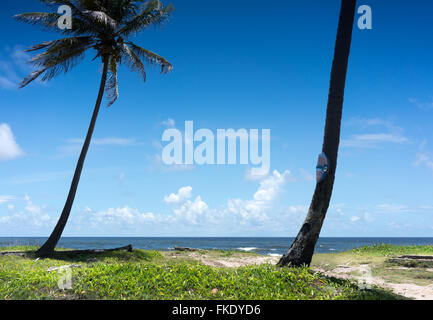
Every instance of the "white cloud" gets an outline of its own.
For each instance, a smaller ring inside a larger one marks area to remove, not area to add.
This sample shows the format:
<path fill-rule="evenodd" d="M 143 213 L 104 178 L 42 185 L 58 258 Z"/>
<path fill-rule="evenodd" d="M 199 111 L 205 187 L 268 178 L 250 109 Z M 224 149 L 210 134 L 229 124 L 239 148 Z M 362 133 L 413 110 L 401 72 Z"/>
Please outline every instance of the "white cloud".
<path fill-rule="evenodd" d="M 46 213 L 42 210 L 46 208 L 35 205 L 34 205 L 29 196 L 26 195 L 24 199 L 26 202 L 25 211 L 29 214 L 33 221 L 33 222 L 36 226 L 40 226 L 50 221 L 50 216 Z"/>
<path fill-rule="evenodd" d="M 306 214 L 308 211 L 308 207 L 304 205 L 293 205 L 289 207 L 290 212 L 295 213 L 299 213 Z"/>
<path fill-rule="evenodd" d="M 258 173 L 252 174 L 252 169 L 254 168 L 247 168 L 246 172 L 245 173 L 245 180 L 248 181 L 258 181 L 262 180 L 267 176 L 269 172 L 263 172 L 265 171 L 259 172 L 262 174 L 256 174 Z"/>
<path fill-rule="evenodd" d="M 122 147 L 131 146 L 135 146 L 141 144 L 132 138 L 108 137 L 105 138 L 96 138 L 91 140 L 91 145 L 96 146 L 118 146 Z M 67 140 L 65 145 L 60 146 L 59 149 L 60 156 L 65 156 L 74 155 L 80 152 L 84 142 L 84 139 L 78 138 L 73 138 Z"/>
<path fill-rule="evenodd" d="M 24 175 L 14 176 L 6 179 L 0 180 L 0 182 L 10 184 L 24 184 L 44 182 L 53 181 L 62 179 L 67 178 L 74 172 L 72 171 L 66 171 L 60 172 L 55 172 L 33 173 Z"/>
<path fill-rule="evenodd" d="M 164 173 L 168 172 L 189 171 L 196 169 L 194 165 L 183 164 L 179 164 L 167 165 L 163 163 L 162 158 L 160 153 L 158 153 L 151 156 L 147 155 L 147 159 L 149 160 L 150 164 L 149 169 L 152 170 L 157 170 Z"/>
<path fill-rule="evenodd" d="M 30 60 L 31 56 L 27 53 L 24 50 L 21 46 L 16 46 L 12 48 L 6 48 L 7 57 L 0 59 L 0 89 L 9 90 L 14 90 L 18 89 L 19 84 L 24 77 L 26 75 L 32 72 L 32 67 L 26 62 Z"/>
<path fill-rule="evenodd" d="M 375 211 L 379 213 L 389 213 L 393 214 L 404 213 L 412 213 L 424 211 L 432 211 L 433 207 L 427 205 L 411 206 L 400 204 L 393 204 L 386 203 L 378 205 Z"/>
<path fill-rule="evenodd" d="M 194 224 L 199 224 L 202 219 L 207 212 L 209 215 L 208 209 L 208 205 L 198 195 L 194 201 L 188 200 L 179 207 L 174 209 L 173 211 L 177 218 L 180 218 L 181 220 L 185 220 L 189 223 Z"/>
<path fill-rule="evenodd" d="M 11 196 L 0 196 L 0 204 L 2 204 L 10 201 L 11 200 L 15 199 L 15 197 Z"/>
<path fill-rule="evenodd" d="M 431 154 L 427 152 L 420 152 L 416 154 L 416 159 L 414 163 L 415 166 L 424 166 L 432 170 L 433 170 L 433 158 Z"/>
<path fill-rule="evenodd" d="M 409 139 L 402 135 L 403 129 L 397 126 L 391 121 L 375 118 L 371 119 L 357 118 L 352 118 L 345 122 L 343 125 L 349 128 L 354 127 L 364 131 L 374 131 L 376 132 L 371 132 L 359 134 L 353 134 L 348 137 L 341 140 L 341 146 L 344 147 L 367 148 L 378 148 L 386 144 L 401 144 L 408 143 Z M 381 130 L 380 133 L 376 131 Z"/>
<path fill-rule="evenodd" d="M 191 186 L 187 186 L 185 187 L 180 188 L 176 195 L 175 193 L 171 193 L 169 196 L 165 196 L 164 199 L 165 202 L 171 204 L 175 203 L 176 204 L 183 202 L 187 199 L 191 198 L 191 194 L 192 188 Z"/>
<path fill-rule="evenodd" d="M 370 222 L 374 221 L 373 215 L 372 214 L 368 212 L 365 212 L 361 215 L 363 216 L 351 216 L 350 221 L 350 222 L 355 223 L 362 222 L 366 223 L 370 223 Z"/>
<path fill-rule="evenodd" d="M 225 212 L 231 214 L 238 215 L 245 221 L 250 220 L 254 220 L 257 222 L 262 222 L 268 219 L 268 212 L 273 202 L 281 191 L 283 185 L 291 179 L 290 171 L 285 171 L 281 174 L 275 169 L 272 174 L 267 176 L 261 181 L 258 189 L 254 194 L 252 200 L 233 199 L 229 200 Z"/>
<path fill-rule="evenodd" d="M 3 124 L 0 124 L 0 161 L 3 160 L 7 160 L 15 158 L 23 154 L 23 152 L 19 146 L 16 142 L 13 134 L 11 129 L 9 125 L 5 123 L 1 123 Z"/>
<path fill-rule="evenodd" d="M 14 236 L 19 233 L 28 235 L 41 230 L 49 232 L 54 222 L 46 212 L 46 206 L 40 206 L 36 205 L 31 201 L 30 197 L 26 195 L 25 197 L 20 199 L 15 197 L 12 199 L 19 200 L 24 200 L 25 204 L 23 210 L 17 210 L 15 205 L 11 204 L 7 206 L 10 215 L 0 217 L 0 225 L 2 230 L 7 230 L 11 232 L 15 230 Z"/>
<path fill-rule="evenodd" d="M 175 127 L 175 120 L 174 120 L 170 118 L 166 120 L 161 122 L 161 124 L 167 127 Z"/>
<path fill-rule="evenodd" d="M 120 222 L 132 225 L 142 223 L 151 222 L 155 221 L 155 216 L 152 212 L 142 213 L 138 209 L 133 209 L 127 206 L 116 208 L 110 208 L 104 211 L 97 212 L 93 214 L 92 218 L 92 222 L 95 222 L 99 224 L 104 223 L 112 224 L 116 224 Z"/>
<path fill-rule="evenodd" d="M 169 205 L 169 212 L 163 213 L 146 212 L 126 206 L 93 212 L 89 207 L 81 211 L 78 217 L 71 216 L 72 224 L 77 225 L 90 221 L 93 228 L 109 231 L 111 227 L 117 230 L 134 230 L 141 233 L 145 229 L 154 232 L 165 230 L 172 233 L 188 230 L 194 230 L 218 228 L 236 228 L 240 225 L 256 227 L 266 222 L 274 222 L 268 218 L 272 212 L 268 211 L 281 191 L 283 186 L 290 178 L 290 171 L 281 172 L 275 171 L 260 182 L 259 187 L 253 195 L 251 200 L 237 199 L 229 199 L 226 204 L 220 208 L 210 208 L 200 195 L 193 197 L 193 188 L 189 186 L 180 187 L 176 193 L 171 193 L 163 198 L 164 202 Z M 300 206 L 296 210 L 303 210 Z"/>
<path fill-rule="evenodd" d="M 352 216 L 350 219 L 351 222 L 354 223 L 358 222 L 360 219 L 360 217 L 356 216 Z"/>
<path fill-rule="evenodd" d="M 91 144 L 96 145 L 100 145 L 119 146 L 126 146 L 134 144 L 136 142 L 135 139 L 126 138 L 112 137 L 105 137 L 107 138 L 92 139 Z M 68 143 L 73 144 L 77 144 L 81 145 L 84 143 L 84 139 L 80 139 L 76 138 L 75 139 L 71 139 L 67 140 Z"/>
<path fill-rule="evenodd" d="M 272 201 L 280 190 L 283 185 L 292 177 L 290 171 L 285 171 L 281 174 L 275 169 L 272 174 L 260 182 L 260 186 L 258 190 L 254 195 L 254 200 L 257 201 L 268 201 L 266 202 Z"/>
<path fill-rule="evenodd" d="M 341 143 L 342 147 L 373 148 L 378 148 L 381 144 L 386 143 L 402 144 L 408 142 L 407 138 L 399 134 L 395 133 L 394 134 L 390 133 L 376 133 L 374 134 L 358 134 L 352 135 L 347 139 L 343 139 Z"/>
<path fill-rule="evenodd" d="M 172 193 L 162 198 L 168 206 L 166 212 L 150 212 L 131 207 L 127 205 L 100 210 L 93 210 L 89 207 L 79 208 L 71 215 L 66 234 L 69 235 L 74 232 L 98 235 L 187 235 L 209 235 L 211 230 L 215 231 L 212 235 L 235 234 L 241 230 L 246 233 L 258 230 L 285 230 L 292 227 L 296 229 L 299 221 L 305 217 L 307 207 L 294 205 L 283 209 L 274 205 L 285 185 L 292 178 L 289 171 L 280 172 L 274 171 L 259 182 L 257 189 L 249 199 L 228 199 L 226 203 L 220 207 L 211 208 L 201 195 L 194 195 L 192 186 L 186 186 L 179 188 L 177 192 Z M 56 209 L 52 219 L 48 214 L 48 207 L 35 205 L 27 194 L 24 198 L 24 205 L 22 211 L 15 207 L 5 216 L 0 216 L 1 228 L 5 227 L 9 230 L 17 229 L 17 234 L 26 230 L 40 234 L 50 232 L 60 213 Z"/>
<path fill-rule="evenodd" d="M 409 102 L 414 105 L 418 108 L 425 111 L 433 109 L 433 101 L 419 101 L 419 99 L 411 98 L 409 98 Z"/>

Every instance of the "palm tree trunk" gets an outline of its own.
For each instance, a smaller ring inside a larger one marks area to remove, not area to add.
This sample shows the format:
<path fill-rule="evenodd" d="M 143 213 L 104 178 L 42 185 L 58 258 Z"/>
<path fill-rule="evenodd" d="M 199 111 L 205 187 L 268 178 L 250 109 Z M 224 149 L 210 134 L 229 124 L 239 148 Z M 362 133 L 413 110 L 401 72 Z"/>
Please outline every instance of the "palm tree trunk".
<path fill-rule="evenodd" d="M 98 95 L 94 110 L 87 134 L 75 171 L 68 195 L 63 211 L 53 231 L 48 239 L 36 252 L 37 255 L 41 257 L 48 257 L 53 255 L 54 251 L 68 220 L 75 197 L 81 174 L 84 163 L 94 130 L 100 107 L 104 93 L 108 70 L 108 57 L 103 57 L 103 71 Z"/>
<path fill-rule="evenodd" d="M 330 162 L 328 170 L 328 176 L 324 181 L 317 183 L 311 204 L 306 218 L 297 236 L 288 251 L 280 260 L 278 265 L 283 266 L 289 265 L 293 266 L 310 265 L 316 243 L 318 239 L 329 205 L 332 193 L 337 163 L 337 159 L 340 136 L 340 131 L 345 84 L 351 42 L 353 25 L 355 13 L 356 0 L 342 0 L 340 15 L 331 74 L 330 85 L 327 108 L 325 129 L 322 150 L 327 156 Z"/>

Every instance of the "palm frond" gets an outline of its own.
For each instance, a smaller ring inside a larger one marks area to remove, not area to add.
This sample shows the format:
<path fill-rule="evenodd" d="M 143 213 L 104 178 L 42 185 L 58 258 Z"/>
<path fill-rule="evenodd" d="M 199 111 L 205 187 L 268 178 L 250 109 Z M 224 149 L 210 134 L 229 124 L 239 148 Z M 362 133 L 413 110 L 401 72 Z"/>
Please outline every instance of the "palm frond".
<path fill-rule="evenodd" d="M 125 59 L 127 62 L 128 67 L 132 70 L 139 73 L 143 78 L 143 81 L 146 81 L 146 74 L 145 67 L 142 61 L 127 44 L 123 44 L 121 48 L 122 55 Z"/>
<path fill-rule="evenodd" d="M 31 64 L 40 69 L 34 72 L 24 79 L 20 85 L 21 89 L 42 75 L 42 81 L 48 81 L 62 72 L 66 73 L 83 59 L 85 51 L 94 45 L 94 41 L 92 37 L 71 37 L 43 43 L 32 47 L 28 50 L 32 51 L 44 48 L 47 49 L 42 53 L 37 55 L 30 60 Z"/>
<path fill-rule="evenodd" d="M 117 27 L 117 22 L 113 19 L 107 14 L 101 11 L 94 11 L 86 10 L 88 11 L 83 11 L 83 15 L 87 17 L 89 20 L 98 25 L 104 28 L 104 33 L 113 33 L 116 31 Z"/>
<path fill-rule="evenodd" d="M 171 63 L 161 56 L 149 50 L 143 48 L 131 42 L 127 42 L 127 43 L 131 48 L 134 53 L 140 58 L 145 60 L 148 64 L 153 65 L 160 65 L 161 67 L 161 73 L 169 73 L 172 69 L 173 68 L 171 64 Z"/>
<path fill-rule="evenodd" d="M 58 19 L 62 16 L 57 13 L 35 12 L 25 13 L 16 15 L 13 17 L 19 21 L 31 24 L 40 26 L 45 29 L 62 33 L 67 35 L 71 34 L 78 35 L 96 35 L 98 31 L 97 29 L 77 18 L 72 17 L 72 29 L 63 29 L 63 30 L 58 27 Z"/>
<path fill-rule="evenodd" d="M 125 23 L 125 26 L 118 31 L 117 34 L 122 36 L 127 37 L 132 34 L 136 33 L 142 30 L 151 26 L 158 26 L 168 21 L 170 15 L 175 8 L 170 4 L 165 7 L 162 4 L 159 0 L 151 0 L 142 5 L 140 14 L 139 13 L 129 21 Z"/>
<path fill-rule="evenodd" d="M 113 31 L 111 29 L 107 31 L 107 24 L 103 23 L 103 20 L 100 20 L 101 15 L 96 14 L 96 15 L 92 14 L 92 10 L 83 10 L 81 1 L 77 0 L 39 0 L 49 6 L 55 7 L 57 5 L 66 5 L 70 7 L 72 11 L 73 16 L 81 20 L 83 24 L 85 24 L 87 28 L 91 29 L 96 30 L 97 33 L 102 34 L 107 34 Z"/>
<path fill-rule="evenodd" d="M 124 61 L 131 70 L 139 73 L 146 82 L 146 73 L 145 64 L 161 66 L 161 73 L 169 73 L 172 69 L 172 65 L 163 57 L 149 50 L 143 48 L 127 40 L 129 36 L 151 26 L 158 26 L 166 22 L 174 8 L 169 4 L 165 8 L 159 0 L 38 0 L 53 9 L 54 13 L 38 12 L 23 13 L 15 16 L 17 20 L 42 27 L 51 31 L 56 31 L 68 35 L 67 38 L 43 42 L 30 47 L 26 52 L 42 51 L 30 60 L 36 70 L 22 81 L 20 88 L 24 87 L 33 81 L 39 78 L 43 81 L 49 80 L 61 73 L 66 73 L 83 59 L 87 50 L 92 48 L 96 50 L 95 58 L 102 58 L 105 64 L 108 60 L 108 73 L 105 86 L 109 107 L 117 100 L 119 95 L 118 86 L 118 68 Z M 72 30 L 58 28 L 58 21 L 62 15 L 56 12 L 60 5 L 68 5 L 72 11 Z"/>
<path fill-rule="evenodd" d="M 138 13 L 139 9 L 138 3 L 145 1 L 143 0 L 118 0 L 114 1 L 108 0 L 103 1 L 87 0 L 79 0 L 80 6 L 83 10 L 97 11 L 101 11 L 106 13 L 112 18 L 119 23 L 123 23 L 127 21 Z"/>
<path fill-rule="evenodd" d="M 113 56 L 110 56 L 109 64 L 108 69 L 109 67 L 109 76 L 106 85 L 105 89 L 107 93 L 107 97 L 108 101 L 107 107 L 110 107 L 117 100 L 119 95 L 118 86 L 118 78 L 117 73 L 119 62 L 120 56 L 115 55 L 111 55 Z"/>

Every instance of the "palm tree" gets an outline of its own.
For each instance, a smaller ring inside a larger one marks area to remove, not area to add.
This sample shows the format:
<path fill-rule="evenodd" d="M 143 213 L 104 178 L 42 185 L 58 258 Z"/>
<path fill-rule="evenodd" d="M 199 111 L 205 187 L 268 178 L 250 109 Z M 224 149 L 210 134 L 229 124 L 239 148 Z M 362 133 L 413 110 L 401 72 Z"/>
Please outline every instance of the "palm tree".
<path fill-rule="evenodd" d="M 322 151 L 327 157 L 329 161 L 327 176 L 323 181 L 318 181 L 307 216 L 297 236 L 288 251 L 280 260 L 278 265 L 283 266 L 289 265 L 293 266 L 310 265 L 316 243 L 318 239 L 329 205 L 332 193 L 335 176 L 340 135 L 340 131 L 344 93 L 347 70 L 356 4 L 356 0 L 342 0 L 333 61 L 331 73 L 324 137 Z"/>
<path fill-rule="evenodd" d="M 159 0 L 144 1 L 126 0 L 41 0 L 39 1 L 56 10 L 60 5 L 68 5 L 72 11 L 72 29 L 59 30 L 57 23 L 61 15 L 56 13 L 36 12 L 20 14 L 15 16 L 18 20 L 35 25 L 39 25 L 48 30 L 60 32 L 69 37 L 41 43 L 30 48 L 29 52 L 44 49 L 44 51 L 34 56 L 30 62 L 38 69 L 25 78 L 20 85 L 21 89 L 41 76 L 42 81 L 47 81 L 63 72 L 67 72 L 79 63 L 84 57 L 86 51 L 93 48 L 96 52 L 94 59 L 101 59 L 103 68 L 99 91 L 87 135 L 81 151 L 64 208 L 58 221 L 48 240 L 36 251 L 37 255 L 43 257 L 51 256 L 60 238 L 69 217 L 76 193 L 85 159 L 91 140 L 103 96 L 106 91 L 109 107 L 118 99 L 118 91 L 117 72 L 120 64 L 125 63 L 130 69 L 139 73 L 142 78 L 146 80 L 145 62 L 152 65 L 160 65 L 162 73 L 167 73 L 172 69 L 172 65 L 165 59 L 155 53 L 141 47 L 128 40 L 129 37 L 151 26 L 158 26 L 166 22 L 174 8 L 170 5 L 164 7 Z"/>

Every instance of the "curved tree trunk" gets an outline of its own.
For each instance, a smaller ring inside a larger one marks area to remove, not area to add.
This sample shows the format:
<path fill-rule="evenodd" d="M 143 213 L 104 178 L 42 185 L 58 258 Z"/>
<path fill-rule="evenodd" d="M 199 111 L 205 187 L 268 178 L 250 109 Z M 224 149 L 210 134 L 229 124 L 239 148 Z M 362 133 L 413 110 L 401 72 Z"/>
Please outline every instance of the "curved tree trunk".
<path fill-rule="evenodd" d="M 73 204 L 80 178 L 86 156 L 91 140 L 95 126 L 104 93 L 108 70 L 108 57 L 103 57 L 103 71 L 98 95 L 94 110 L 87 134 L 75 171 L 68 195 L 63 211 L 53 231 L 48 239 L 36 252 L 37 255 L 41 257 L 48 257 L 53 255 L 56 246 L 66 225 Z"/>
<path fill-rule="evenodd" d="M 310 265 L 316 243 L 318 239 L 329 205 L 332 193 L 335 176 L 340 135 L 340 130 L 345 84 L 352 34 L 353 25 L 356 5 L 356 0 L 342 0 L 338 28 L 331 74 L 330 86 L 328 100 L 324 138 L 322 150 L 327 156 L 330 161 L 328 175 L 323 182 L 317 183 L 311 204 L 306 218 L 298 234 L 287 253 L 280 260 L 278 265 L 283 266 L 289 265 L 293 266 Z"/>

